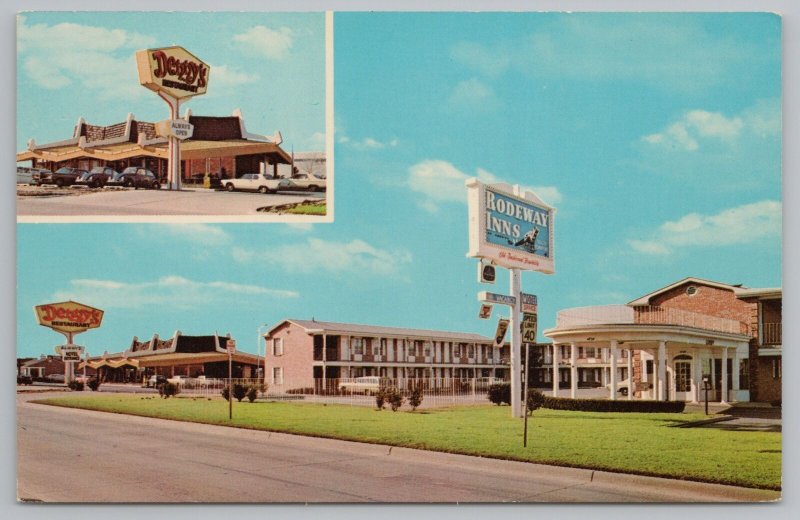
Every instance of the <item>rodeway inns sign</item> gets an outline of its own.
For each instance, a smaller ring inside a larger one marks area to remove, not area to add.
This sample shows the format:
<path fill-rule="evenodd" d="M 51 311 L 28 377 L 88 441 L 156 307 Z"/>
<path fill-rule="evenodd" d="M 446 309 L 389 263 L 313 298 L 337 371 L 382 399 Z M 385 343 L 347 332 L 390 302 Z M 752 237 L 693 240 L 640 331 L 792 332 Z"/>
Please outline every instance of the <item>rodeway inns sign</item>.
<path fill-rule="evenodd" d="M 210 67 L 185 49 L 179 46 L 136 51 L 136 58 L 140 82 L 144 86 L 156 92 L 163 92 L 177 99 L 182 99 L 206 93 Z"/>

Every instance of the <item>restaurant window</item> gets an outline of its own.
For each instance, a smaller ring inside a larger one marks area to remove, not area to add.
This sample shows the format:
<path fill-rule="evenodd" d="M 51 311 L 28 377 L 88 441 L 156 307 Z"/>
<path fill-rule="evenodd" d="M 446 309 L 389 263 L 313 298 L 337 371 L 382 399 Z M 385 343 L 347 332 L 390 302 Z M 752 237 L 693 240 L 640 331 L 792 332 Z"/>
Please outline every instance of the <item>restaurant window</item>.
<path fill-rule="evenodd" d="M 283 354 L 283 342 L 282 338 L 274 338 L 273 341 L 273 355 L 276 356 L 282 356 Z"/>
<path fill-rule="evenodd" d="M 354 355 L 364 355 L 364 338 L 352 338 L 352 351 Z"/>
<path fill-rule="evenodd" d="M 273 385 L 274 384 L 279 384 L 277 385 L 283 384 L 283 376 L 282 367 L 273 367 L 272 372 Z"/>

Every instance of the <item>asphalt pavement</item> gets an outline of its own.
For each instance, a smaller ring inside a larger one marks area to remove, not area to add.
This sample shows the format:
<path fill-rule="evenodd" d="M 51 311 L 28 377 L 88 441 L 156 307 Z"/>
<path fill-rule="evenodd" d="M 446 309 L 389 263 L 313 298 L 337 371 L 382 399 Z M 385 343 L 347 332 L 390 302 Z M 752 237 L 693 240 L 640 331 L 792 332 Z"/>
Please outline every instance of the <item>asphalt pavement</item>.
<path fill-rule="evenodd" d="M 777 500 L 780 493 L 744 488 L 498 460 L 377 445 L 307 437 L 46 406 L 27 402 L 42 395 L 20 393 L 17 397 L 18 499 L 25 501 L 64 502 L 166 502 L 309 503 L 392 502 L 396 503 L 575 502 L 716 502 Z"/>

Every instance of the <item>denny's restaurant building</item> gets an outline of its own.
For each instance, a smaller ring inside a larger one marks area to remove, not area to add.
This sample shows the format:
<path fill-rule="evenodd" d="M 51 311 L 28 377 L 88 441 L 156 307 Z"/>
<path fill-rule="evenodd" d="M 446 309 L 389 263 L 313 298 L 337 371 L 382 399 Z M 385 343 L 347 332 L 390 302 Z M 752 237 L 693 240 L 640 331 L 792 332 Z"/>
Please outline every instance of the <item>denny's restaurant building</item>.
<path fill-rule="evenodd" d="M 228 353 L 225 347 L 230 335 L 221 337 L 217 335 L 203 336 L 186 336 L 177 331 L 173 337 L 165 340 L 160 339 L 156 333 L 150 340 L 141 341 L 134 337 L 129 348 L 122 352 L 88 358 L 86 366 L 95 369 L 101 381 L 108 382 L 122 382 L 137 383 L 152 375 L 163 375 L 167 377 L 182 376 L 187 377 L 228 378 Z M 232 378 L 256 378 L 259 367 L 263 367 L 263 357 L 238 351 L 232 355 Z M 82 362 L 78 367 L 79 371 L 84 367 Z"/>
<path fill-rule="evenodd" d="M 126 121 L 108 126 L 89 125 L 80 117 L 70 139 L 38 145 L 32 138 L 28 143 L 28 149 L 16 155 L 17 162 L 31 161 L 31 166 L 44 168 L 54 171 L 62 167 L 74 167 L 88 170 L 96 166 L 108 166 L 120 171 L 129 166 L 145 167 L 150 170 L 160 179 L 167 178 L 168 150 L 168 138 L 157 136 L 154 123 L 135 120 L 134 114 L 129 114 Z M 277 175 L 279 164 L 291 164 L 291 157 L 279 146 L 280 137 L 279 133 L 272 137 L 249 133 L 246 129 L 244 119 L 238 108 L 230 117 L 195 116 L 188 109 L 183 119 L 189 122 L 194 128 L 192 137 L 181 143 L 181 175 L 183 179 L 191 179 L 194 174 L 219 173 L 224 167 L 226 178 L 237 177 L 245 173 L 263 173 Z"/>

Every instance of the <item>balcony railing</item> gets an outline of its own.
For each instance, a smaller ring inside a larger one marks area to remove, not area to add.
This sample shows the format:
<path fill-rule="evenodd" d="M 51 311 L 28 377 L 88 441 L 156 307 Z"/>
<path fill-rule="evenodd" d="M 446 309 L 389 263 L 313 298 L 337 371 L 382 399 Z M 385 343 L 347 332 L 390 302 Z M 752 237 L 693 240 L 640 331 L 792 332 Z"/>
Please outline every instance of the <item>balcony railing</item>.
<path fill-rule="evenodd" d="M 566 309 L 557 313 L 557 328 L 566 329 L 581 326 L 600 325 L 633 324 L 675 325 L 734 334 L 748 334 L 748 327 L 746 323 L 735 320 L 717 317 L 673 308 L 654 306 L 647 306 L 631 307 L 624 305 L 607 305 Z"/>
<path fill-rule="evenodd" d="M 762 330 L 762 345 L 782 345 L 782 323 L 763 323 Z"/>
<path fill-rule="evenodd" d="M 325 359 L 328 361 L 339 361 L 339 353 L 337 348 L 325 348 Z M 319 361 L 323 360 L 323 354 L 322 349 L 314 349 L 314 360 Z"/>

